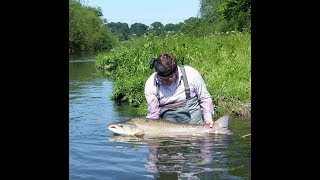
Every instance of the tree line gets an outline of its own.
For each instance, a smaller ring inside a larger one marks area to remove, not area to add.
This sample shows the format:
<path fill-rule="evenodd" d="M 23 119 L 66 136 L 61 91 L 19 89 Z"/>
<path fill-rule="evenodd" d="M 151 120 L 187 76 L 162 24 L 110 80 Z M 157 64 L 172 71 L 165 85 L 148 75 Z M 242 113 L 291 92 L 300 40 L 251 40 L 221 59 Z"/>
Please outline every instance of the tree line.
<path fill-rule="evenodd" d="M 93 50 L 110 50 L 116 43 L 116 41 L 125 41 L 136 37 L 140 37 L 147 34 L 151 34 L 155 36 L 164 36 L 169 33 L 172 34 L 181 33 L 188 36 L 203 37 L 218 32 L 237 31 L 241 32 L 245 30 L 247 31 L 251 29 L 251 0 L 199 0 L 200 2 L 199 17 L 191 17 L 183 22 L 176 24 L 169 23 L 164 25 L 160 22 L 155 22 L 148 26 L 142 23 L 135 23 L 130 26 L 126 23 L 120 22 L 112 22 L 108 23 L 106 19 L 102 18 L 103 15 L 101 9 L 83 5 L 80 0 L 69 0 L 69 47 L 70 51 Z"/>
<path fill-rule="evenodd" d="M 115 45 L 116 41 L 115 36 L 111 33 L 110 29 L 106 25 L 106 21 L 102 18 L 103 14 L 102 13 L 101 8 L 97 8 L 86 6 L 81 4 L 80 0 L 69 0 L 69 51 L 94 51 L 105 50 L 103 49 L 109 50 Z"/>

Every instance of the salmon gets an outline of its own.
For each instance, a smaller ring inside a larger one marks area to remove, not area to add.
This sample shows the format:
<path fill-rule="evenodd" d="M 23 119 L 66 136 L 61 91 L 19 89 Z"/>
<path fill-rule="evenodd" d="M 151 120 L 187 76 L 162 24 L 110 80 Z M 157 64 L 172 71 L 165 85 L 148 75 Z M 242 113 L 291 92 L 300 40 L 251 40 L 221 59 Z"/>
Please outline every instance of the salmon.
<path fill-rule="evenodd" d="M 229 128 L 229 115 L 224 116 L 215 121 L 211 129 L 208 124 L 185 124 L 174 122 L 168 120 L 162 119 L 139 118 L 135 118 L 119 122 L 109 124 L 107 128 L 111 131 L 116 134 L 122 135 L 126 135 L 139 137 L 148 136 L 170 136 L 189 135 L 194 136 L 210 134 L 224 134 L 231 135 L 233 134 Z"/>

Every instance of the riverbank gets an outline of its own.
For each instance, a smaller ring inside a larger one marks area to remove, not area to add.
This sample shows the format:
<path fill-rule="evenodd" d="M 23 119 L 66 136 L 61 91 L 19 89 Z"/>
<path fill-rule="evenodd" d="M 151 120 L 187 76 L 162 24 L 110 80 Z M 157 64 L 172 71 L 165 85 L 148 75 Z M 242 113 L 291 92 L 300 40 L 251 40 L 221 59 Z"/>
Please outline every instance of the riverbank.
<path fill-rule="evenodd" d="M 94 58 L 96 67 L 106 72 L 110 78 L 114 79 L 114 83 L 113 92 L 111 98 L 117 101 L 125 101 L 137 108 L 139 114 L 146 115 L 147 109 L 144 94 L 144 87 L 146 79 L 155 71 L 149 68 L 149 63 L 152 58 L 156 58 L 160 53 L 170 53 L 175 55 L 178 60 L 178 65 L 181 65 L 180 58 L 184 57 L 184 65 L 188 65 L 193 67 L 198 70 L 206 83 L 207 88 L 213 99 L 217 115 L 221 114 L 233 114 L 239 116 L 250 116 L 251 112 L 251 76 L 251 35 L 247 32 L 229 32 L 231 33 L 215 34 L 204 37 L 195 37 L 180 35 L 169 35 L 162 37 L 147 36 L 140 38 L 122 42 L 116 48 L 109 52 L 99 54 Z"/>
<path fill-rule="evenodd" d="M 227 102 L 221 101 L 223 102 L 219 102 L 220 109 L 223 109 L 223 112 L 219 111 L 216 113 L 220 116 L 224 114 L 230 114 L 236 116 L 252 117 L 251 116 L 251 103 L 249 102 Z"/>

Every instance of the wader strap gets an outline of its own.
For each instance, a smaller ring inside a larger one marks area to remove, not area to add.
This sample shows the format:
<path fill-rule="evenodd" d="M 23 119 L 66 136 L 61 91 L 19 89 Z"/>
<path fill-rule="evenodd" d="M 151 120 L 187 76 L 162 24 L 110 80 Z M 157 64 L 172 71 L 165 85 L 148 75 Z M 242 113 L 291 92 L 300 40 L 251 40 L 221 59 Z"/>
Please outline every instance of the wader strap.
<path fill-rule="evenodd" d="M 187 78 L 184 67 L 182 66 L 180 66 L 181 71 L 183 75 L 183 80 L 185 88 L 186 99 L 190 99 L 190 89 L 189 87 Z M 160 89 L 159 85 L 156 81 L 157 94 L 156 95 L 158 99 L 159 103 L 160 101 L 160 95 L 159 90 L 160 92 L 159 88 Z"/>
<path fill-rule="evenodd" d="M 186 99 L 190 99 L 190 89 L 188 83 L 187 77 L 185 71 L 184 66 L 180 66 L 181 71 L 183 75 L 183 80 L 185 88 Z"/>
<path fill-rule="evenodd" d="M 159 90 L 160 88 L 158 83 L 156 81 L 156 88 L 157 92 L 156 97 L 157 95 L 158 102 L 160 102 L 160 95 Z"/>

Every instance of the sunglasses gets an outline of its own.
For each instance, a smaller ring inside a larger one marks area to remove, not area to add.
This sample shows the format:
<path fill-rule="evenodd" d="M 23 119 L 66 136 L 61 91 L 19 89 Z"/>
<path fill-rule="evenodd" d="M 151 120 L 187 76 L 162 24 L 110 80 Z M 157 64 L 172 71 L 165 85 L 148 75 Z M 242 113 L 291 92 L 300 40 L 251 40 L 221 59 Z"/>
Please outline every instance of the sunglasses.
<path fill-rule="evenodd" d="M 176 70 L 172 75 L 165 77 L 163 77 L 159 75 L 157 75 L 160 80 L 163 81 L 173 81 L 177 72 Z"/>

